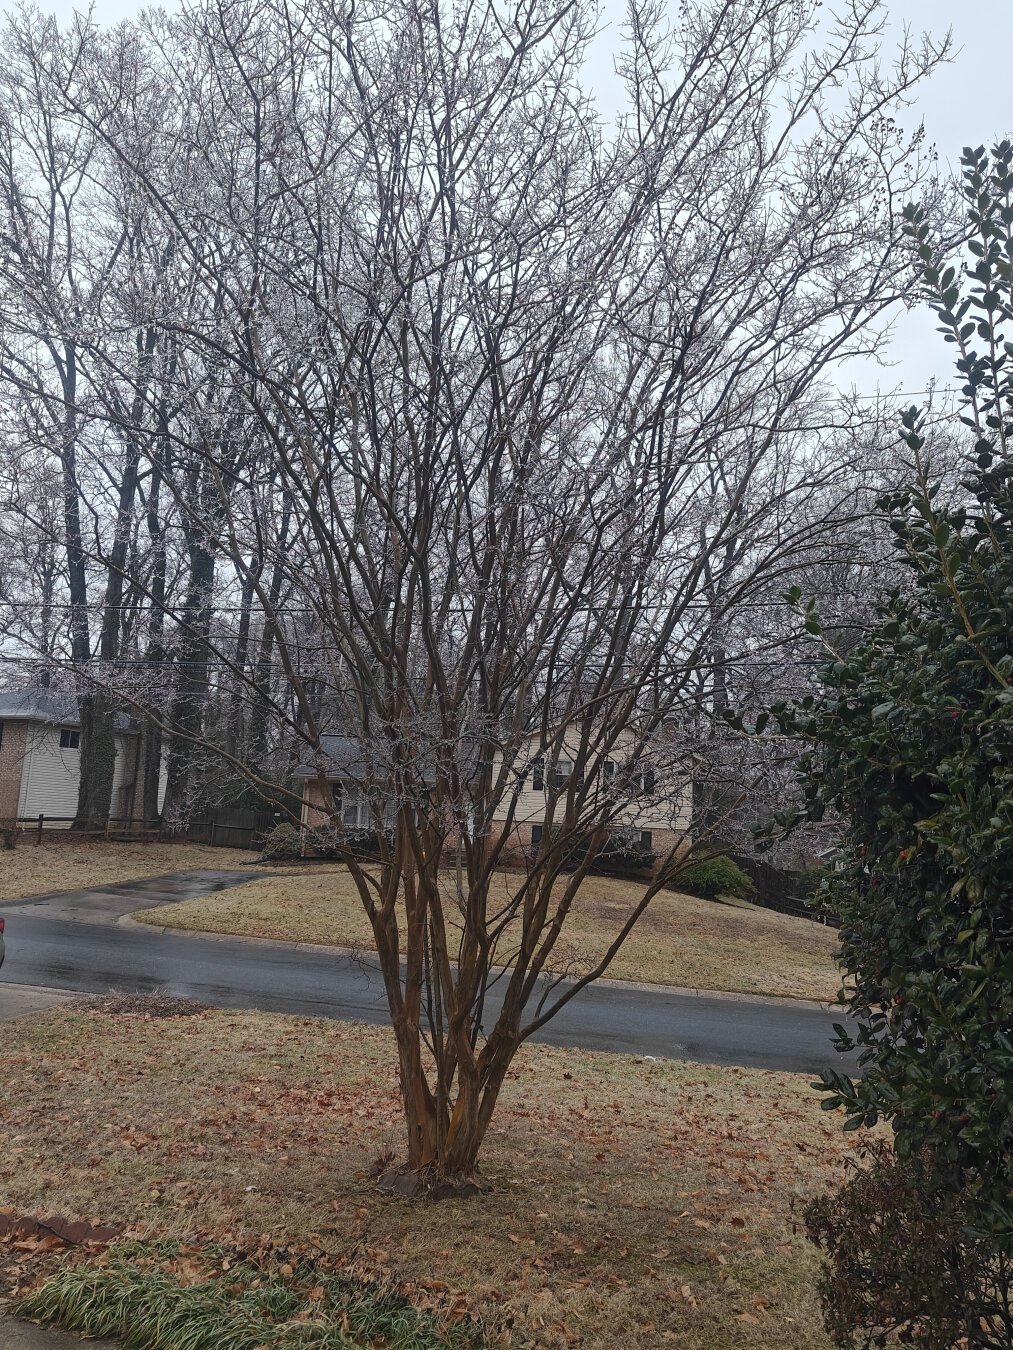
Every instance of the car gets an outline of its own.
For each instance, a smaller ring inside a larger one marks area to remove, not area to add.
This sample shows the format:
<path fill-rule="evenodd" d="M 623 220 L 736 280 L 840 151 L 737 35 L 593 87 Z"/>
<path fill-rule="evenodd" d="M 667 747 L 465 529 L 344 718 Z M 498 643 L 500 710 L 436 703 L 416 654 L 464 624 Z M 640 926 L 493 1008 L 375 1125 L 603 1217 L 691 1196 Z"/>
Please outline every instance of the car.
<path fill-rule="evenodd" d="M 4 965 L 3 964 L 5 952 L 4 941 L 4 935 L 5 923 L 4 919 L 0 916 L 0 966 Z"/>

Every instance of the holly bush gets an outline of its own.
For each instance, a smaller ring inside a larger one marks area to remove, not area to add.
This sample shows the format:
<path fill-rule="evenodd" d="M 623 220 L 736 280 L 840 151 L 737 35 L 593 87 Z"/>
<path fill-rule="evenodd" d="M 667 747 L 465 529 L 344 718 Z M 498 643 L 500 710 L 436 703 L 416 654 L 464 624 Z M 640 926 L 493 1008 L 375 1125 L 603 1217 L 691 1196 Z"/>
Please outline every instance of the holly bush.
<path fill-rule="evenodd" d="M 968 1234 L 987 1238 L 996 1251 L 1013 1251 L 1013 393 L 1006 326 L 1013 317 L 1013 146 L 1004 141 L 992 151 L 965 150 L 962 183 L 969 227 L 966 266 L 943 265 L 920 208 L 908 208 L 906 226 L 943 331 L 955 348 L 969 447 L 964 483 L 947 501 L 932 479 L 929 434 L 915 409 L 903 416 L 903 440 L 912 461 L 912 485 L 879 503 L 892 528 L 906 581 L 883 599 L 870 632 L 844 656 L 825 646 L 820 697 L 771 710 L 782 729 L 805 739 L 803 819 L 818 820 L 834 813 L 846 823 L 841 863 L 824 884 L 824 898 L 841 918 L 841 955 L 851 980 L 848 1007 L 858 1032 L 837 1028 L 839 1049 L 860 1048 L 861 1078 L 826 1072 L 824 1108 L 844 1108 L 847 1130 L 891 1121 L 899 1159 L 931 1158 L 934 1182 L 957 1196 Z M 822 641 L 819 618 L 810 604 L 804 611 L 807 630 Z"/>

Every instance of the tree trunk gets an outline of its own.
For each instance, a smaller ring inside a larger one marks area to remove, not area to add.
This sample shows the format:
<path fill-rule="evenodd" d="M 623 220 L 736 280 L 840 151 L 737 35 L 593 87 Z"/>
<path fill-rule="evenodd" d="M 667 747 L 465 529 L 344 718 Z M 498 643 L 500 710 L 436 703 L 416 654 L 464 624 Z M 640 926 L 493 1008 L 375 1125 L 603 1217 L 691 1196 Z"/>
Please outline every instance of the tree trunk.
<path fill-rule="evenodd" d="M 108 695 L 100 689 L 84 690 L 78 697 L 80 724 L 80 771 L 77 812 L 71 829 L 85 831 L 96 831 L 104 828 L 110 815 L 116 754 L 114 719 L 114 708 Z"/>
<path fill-rule="evenodd" d="M 255 575 L 259 575 L 260 564 L 251 557 L 248 574 L 244 576 L 240 595 L 240 618 L 232 662 L 239 673 L 229 701 L 229 708 L 224 735 L 225 751 L 232 757 L 241 756 L 246 749 L 244 706 L 245 683 L 243 676 L 246 671 L 250 645 L 250 634 L 255 582 Z"/>
<path fill-rule="evenodd" d="M 415 1173 L 439 1166 L 439 1150 L 438 1146 L 439 1126 L 435 1101 L 421 1062 L 421 1046 L 417 1028 L 403 1023 L 401 1028 L 396 1030 L 399 1054 L 400 1082 L 405 1115 L 408 1152 L 408 1168 Z"/>
<path fill-rule="evenodd" d="M 70 609 L 71 655 L 78 682 L 78 712 L 80 724 L 79 765 L 80 769 L 77 811 L 71 829 L 87 831 L 102 828 L 108 818 L 115 762 L 115 742 L 110 701 L 106 695 L 90 687 L 84 674 L 91 660 L 86 563 L 81 522 L 80 489 L 77 477 L 77 353 L 73 344 L 67 343 L 57 364 L 61 374 L 64 409 L 60 455 L 63 495 L 64 529 Z"/>
<path fill-rule="evenodd" d="M 467 1195 L 482 1187 L 479 1155 L 512 1054 L 491 1076 L 462 1082 L 449 1121 L 440 1122 L 438 1106 L 420 1062 L 414 1055 L 401 1052 L 399 1038 L 399 1059 L 402 1099 L 406 1125 L 408 1150 L 405 1164 L 384 1174 L 380 1184 L 404 1194 Z"/>
<path fill-rule="evenodd" d="M 81 767 L 78 805 L 74 828 L 95 830 L 102 827 L 116 808 L 112 800 L 116 750 L 115 726 L 116 702 L 105 688 L 97 688 L 79 700 L 81 723 Z M 98 646 L 98 657 L 104 671 L 111 666 L 119 655 L 123 620 L 122 608 L 131 531 L 131 517 L 137 491 L 140 450 L 137 435 L 131 434 L 127 439 L 118 497 L 115 526 L 107 567 L 107 576 Z M 131 426 L 136 425 L 143 404 L 137 396 Z M 155 339 L 149 335 L 147 356 Z"/>
<path fill-rule="evenodd" d="M 150 827 L 159 820 L 159 797 L 162 744 L 162 735 L 161 728 L 149 720 L 144 722 L 143 731 L 142 765 L 143 771 L 141 802 L 141 808 L 145 827 Z"/>
<path fill-rule="evenodd" d="M 190 578 L 183 620 L 183 636 L 180 644 L 178 673 L 170 718 L 172 729 L 167 760 L 166 786 L 163 814 L 172 829 L 177 831 L 189 810 L 194 752 L 203 724 L 208 682 L 208 663 L 207 642 L 211 611 L 211 592 L 215 566 L 214 556 L 198 538 L 189 545 Z"/>
<path fill-rule="evenodd" d="M 153 560 L 150 588 L 151 604 L 148 627 L 148 654 L 152 669 L 161 680 L 166 672 L 166 657 L 164 641 L 166 578 L 166 552 L 159 505 L 162 485 L 161 465 L 167 462 L 169 453 L 168 437 L 164 432 L 164 407 L 160 407 L 159 416 L 163 426 L 163 433 L 160 437 L 160 454 L 153 467 L 146 511 L 146 524 L 151 544 Z M 163 744 L 162 728 L 152 720 L 146 718 L 143 729 L 143 770 L 142 813 L 146 827 L 160 821 L 160 790 Z"/>
<path fill-rule="evenodd" d="M 248 750 L 255 763 L 261 761 L 267 749 L 270 720 L 271 670 L 275 641 L 275 621 L 282 593 L 283 569 L 276 561 L 272 569 L 268 598 L 253 681 L 259 697 L 254 703 L 250 723 Z M 280 521 L 279 532 L 282 549 L 287 545 L 292 506 L 290 494 L 285 494 Z"/>

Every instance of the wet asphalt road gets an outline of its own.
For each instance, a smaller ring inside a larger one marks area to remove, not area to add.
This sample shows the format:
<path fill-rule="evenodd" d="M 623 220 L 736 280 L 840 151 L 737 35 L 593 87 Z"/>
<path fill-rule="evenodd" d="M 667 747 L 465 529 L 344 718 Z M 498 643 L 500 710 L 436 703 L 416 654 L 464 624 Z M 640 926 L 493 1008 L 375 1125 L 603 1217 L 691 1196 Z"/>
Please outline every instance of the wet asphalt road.
<path fill-rule="evenodd" d="M 0 1017 L 4 1007 L 4 981 L 101 994 L 112 989 L 166 993 L 198 999 L 219 1006 L 384 1023 L 387 1019 L 382 983 L 375 963 L 329 952 L 171 932 L 117 924 L 121 914 L 249 880 L 251 874 L 193 873 L 117 887 L 5 904 L 0 909 L 7 921 L 7 959 L 0 977 Z M 782 1002 L 748 1001 L 601 984 L 580 992 L 536 1038 L 547 1043 L 709 1063 L 805 1072 L 851 1067 L 831 1046 L 832 1024 L 841 1014 Z"/>

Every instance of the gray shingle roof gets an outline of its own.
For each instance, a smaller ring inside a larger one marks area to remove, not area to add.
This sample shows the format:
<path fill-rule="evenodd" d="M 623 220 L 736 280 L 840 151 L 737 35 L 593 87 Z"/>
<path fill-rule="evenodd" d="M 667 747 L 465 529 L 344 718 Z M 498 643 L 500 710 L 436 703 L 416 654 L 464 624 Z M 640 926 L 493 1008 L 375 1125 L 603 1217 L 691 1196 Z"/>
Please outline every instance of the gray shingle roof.
<path fill-rule="evenodd" d="M 0 720 L 23 720 L 65 726 L 79 726 L 79 719 L 76 696 L 71 692 L 55 691 L 33 687 L 28 689 L 0 691 Z M 123 732 L 137 730 L 130 718 L 123 712 L 117 712 L 114 717 L 116 729 Z"/>
<path fill-rule="evenodd" d="M 393 771 L 392 746 L 381 737 L 368 738 L 336 733 L 321 735 L 321 751 L 324 757 L 327 777 L 337 779 L 343 778 L 356 782 L 382 781 L 390 777 Z M 420 752 L 425 758 L 413 767 L 423 777 L 435 771 L 436 753 L 429 746 Z M 295 773 L 300 777 L 316 777 L 317 770 L 306 751 Z M 458 764 L 466 764 L 473 754 L 468 742 L 458 752 Z"/>
<path fill-rule="evenodd" d="M 321 751 L 325 759 L 328 777 L 347 777 L 353 779 L 363 779 L 367 774 L 369 766 L 360 740 L 350 736 L 337 734 L 323 734 L 321 738 Z M 317 770 L 311 763 L 301 763 L 295 771 L 296 775 L 302 777 L 316 777 Z"/>

